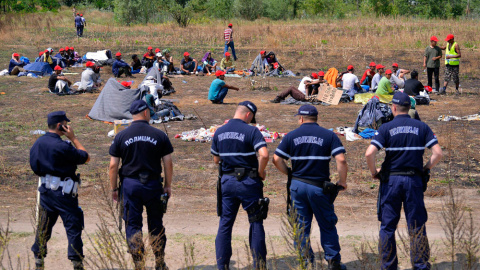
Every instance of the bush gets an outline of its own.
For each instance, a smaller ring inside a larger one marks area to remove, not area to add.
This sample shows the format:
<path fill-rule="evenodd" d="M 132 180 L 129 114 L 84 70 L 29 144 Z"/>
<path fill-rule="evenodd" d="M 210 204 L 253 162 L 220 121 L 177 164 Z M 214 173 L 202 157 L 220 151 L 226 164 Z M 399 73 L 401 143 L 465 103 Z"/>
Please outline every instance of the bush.
<path fill-rule="evenodd" d="M 248 20 L 252 20 L 252 21 L 260 17 L 263 13 L 263 1 L 261 0 L 238 0 L 238 12 L 241 17 Z"/>
<path fill-rule="evenodd" d="M 272 19 L 275 20 L 287 19 L 290 18 L 289 9 L 289 0 L 264 0 L 264 16 Z"/>
<path fill-rule="evenodd" d="M 209 16 L 220 19 L 229 19 L 233 17 L 233 8 L 234 4 L 233 0 L 209 0 L 206 5 L 207 7 L 207 12 Z"/>

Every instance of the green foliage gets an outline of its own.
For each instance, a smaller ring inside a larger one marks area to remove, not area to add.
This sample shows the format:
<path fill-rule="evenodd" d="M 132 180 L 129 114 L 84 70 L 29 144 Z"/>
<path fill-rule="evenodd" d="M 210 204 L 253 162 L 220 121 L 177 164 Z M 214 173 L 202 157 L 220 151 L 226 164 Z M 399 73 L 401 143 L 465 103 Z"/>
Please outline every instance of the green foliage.
<path fill-rule="evenodd" d="M 61 7 L 61 6 L 57 0 L 38 0 L 38 4 L 42 7 L 43 10 L 55 10 Z"/>
<path fill-rule="evenodd" d="M 283 20 L 290 18 L 289 7 L 289 0 L 264 0 L 264 16 L 270 18 L 274 20 L 278 20 L 285 19 Z"/>
<path fill-rule="evenodd" d="M 368 0 L 370 5 L 373 9 L 374 13 L 378 16 L 384 15 L 382 16 L 384 16 L 393 14 L 392 13 L 392 5 L 390 1 L 388 0 Z"/>
<path fill-rule="evenodd" d="M 233 11 L 234 1 L 232 0 L 208 0 L 207 5 L 207 14 L 212 17 L 222 19 L 228 19 L 232 18 L 234 14 Z"/>
<path fill-rule="evenodd" d="M 120 22 L 126 25 L 129 25 L 135 23 L 142 23 L 146 24 L 152 19 L 153 19 L 158 12 L 159 2 L 155 1 L 143 0 L 114 0 L 114 10 L 115 18 Z"/>
<path fill-rule="evenodd" d="M 252 21 L 262 16 L 263 11 L 263 1 L 261 0 L 238 0 L 238 7 L 237 9 L 240 16 L 245 19 Z"/>
<path fill-rule="evenodd" d="M 168 12 L 177 23 L 180 27 L 187 27 L 190 22 L 192 18 L 194 13 L 193 8 L 191 1 L 179 0 L 171 0 L 166 4 L 166 9 Z"/>

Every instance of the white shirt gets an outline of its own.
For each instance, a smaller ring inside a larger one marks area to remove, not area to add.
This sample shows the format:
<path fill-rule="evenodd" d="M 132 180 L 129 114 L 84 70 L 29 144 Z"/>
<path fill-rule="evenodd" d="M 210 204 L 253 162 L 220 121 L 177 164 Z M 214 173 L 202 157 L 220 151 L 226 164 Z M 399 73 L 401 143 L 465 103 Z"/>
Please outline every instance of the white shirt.
<path fill-rule="evenodd" d="M 96 78 L 95 73 L 91 68 L 87 68 L 82 72 L 81 77 L 81 81 L 80 85 L 78 89 L 81 90 L 85 90 L 90 87 L 93 87 L 95 82 L 94 78 L 95 76 Z"/>
<path fill-rule="evenodd" d="M 373 76 L 371 86 L 371 89 L 376 89 L 378 88 L 378 84 L 380 80 L 383 76 L 378 73 L 377 73 Z"/>
<path fill-rule="evenodd" d="M 142 84 L 149 88 L 149 93 L 153 96 L 155 101 L 155 105 L 158 105 L 160 102 L 158 95 L 158 91 L 162 92 L 163 88 L 164 87 L 160 85 L 154 82 L 156 81 L 152 80 L 144 80 L 146 81 Z"/>
<path fill-rule="evenodd" d="M 311 78 L 307 76 L 308 77 L 304 77 L 301 81 L 298 87 L 298 90 L 304 94 L 305 96 L 306 94 L 306 90 L 305 81 L 309 81 L 313 80 Z"/>
<path fill-rule="evenodd" d="M 398 86 L 399 88 L 403 88 L 405 84 L 405 81 L 397 77 L 397 76 L 392 74 L 392 75 L 390 79 L 391 84 L 393 85 L 393 84 Z"/>
<path fill-rule="evenodd" d="M 343 89 L 348 90 L 354 90 L 354 87 L 356 83 L 359 83 L 359 79 L 358 78 L 355 74 L 351 73 L 347 73 L 342 76 L 343 85 Z"/>

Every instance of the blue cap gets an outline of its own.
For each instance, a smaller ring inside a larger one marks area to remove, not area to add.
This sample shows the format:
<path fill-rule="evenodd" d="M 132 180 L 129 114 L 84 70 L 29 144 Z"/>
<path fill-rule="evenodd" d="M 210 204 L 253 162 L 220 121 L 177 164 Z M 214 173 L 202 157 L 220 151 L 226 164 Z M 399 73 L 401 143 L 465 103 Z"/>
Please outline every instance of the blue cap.
<path fill-rule="evenodd" d="M 70 121 L 66 116 L 66 112 L 64 111 L 54 111 L 56 112 L 52 112 L 47 115 L 47 122 L 49 126 L 52 125 L 54 125 L 63 121 L 65 121 L 70 122 Z"/>
<path fill-rule="evenodd" d="M 257 108 L 255 104 L 249 101 L 244 101 L 237 104 L 240 106 L 244 106 L 248 108 L 253 114 L 253 117 L 251 123 L 256 123 L 255 114 L 256 116 Z"/>
<path fill-rule="evenodd" d="M 398 93 L 395 93 L 392 99 L 392 103 L 395 104 L 402 106 L 410 106 L 411 104 L 410 98 L 406 93 L 400 92 L 396 92 Z"/>
<path fill-rule="evenodd" d="M 318 111 L 317 110 L 314 106 L 310 105 L 302 105 L 299 109 L 297 114 L 295 114 L 295 116 L 299 115 L 310 116 L 316 116 L 318 115 Z"/>
<path fill-rule="evenodd" d="M 147 109 L 148 107 L 146 102 L 142 100 L 135 100 L 131 105 L 129 112 L 133 115 L 137 114 Z"/>

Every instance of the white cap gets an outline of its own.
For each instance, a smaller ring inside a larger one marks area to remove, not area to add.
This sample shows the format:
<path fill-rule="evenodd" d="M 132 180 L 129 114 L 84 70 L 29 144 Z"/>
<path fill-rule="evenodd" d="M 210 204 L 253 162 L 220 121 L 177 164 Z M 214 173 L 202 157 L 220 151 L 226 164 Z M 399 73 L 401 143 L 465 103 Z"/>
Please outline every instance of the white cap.
<path fill-rule="evenodd" d="M 51 48 L 47 48 L 47 51 L 52 52 L 53 52 L 53 49 Z"/>
<path fill-rule="evenodd" d="M 156 57 L 162 57 L 162 55 L 159 51 L 159 53 L 156 53 Z"/>

